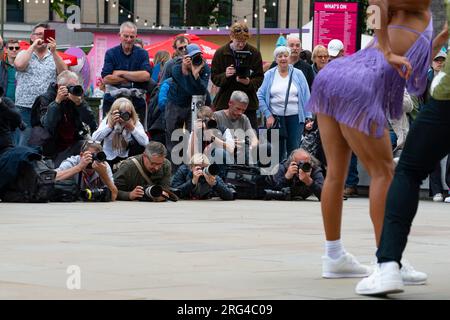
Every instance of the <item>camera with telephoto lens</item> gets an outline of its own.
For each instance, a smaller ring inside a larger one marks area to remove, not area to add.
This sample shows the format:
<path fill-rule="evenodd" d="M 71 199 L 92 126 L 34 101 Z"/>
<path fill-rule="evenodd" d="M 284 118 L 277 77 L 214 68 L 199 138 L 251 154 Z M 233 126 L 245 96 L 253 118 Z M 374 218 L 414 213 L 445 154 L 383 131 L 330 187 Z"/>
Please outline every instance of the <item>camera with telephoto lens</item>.
<path fill-rule="evenodd" d="M 94 202 L 108 202 L 112 200 L 112 195 L 110 190 L 106 187 L 104 188 L 99 188 L 87 189 L 81 190 L 80 196 L 83 201 Z"/>
<path fill-rule="evenodd" d="M 302 170 L 303 172 L 307 173 L 311 171 L 312 169 L 312 165 L 308 162 L 299 162 L 298 164 L 298 168 Z"/>
<path fill-rule="evenodd" d="M 199 53 L 195 54 L 195 55 L 191 57 L 192 64 L 195 66 L 200 66 L 203 62 L 203 60 L 202 53 Z"/>
<path fill-rule="evenodd" d="M 264 200 L 273 200 L 290 201 L 291 199 L 291 189 L 288 187 L 281 189 L 281 191 L 266 189 L 264 190 L 265 194 Z"/>
<path fill-rule="evenodd" d="M 236 75 L 241 78 L 245 78 L 250 77 L 250 56 L 253 54 L 249 51 L 235 51 L 234 58 L 235 56 L 235 63 Z"/>
<path fill-rule="evenodd" d="M 157 185 L 152 185 L 154 186 L 148 186 L 144 188 L 144 196 L 142 200 L 147 201 L 152 201 L 162 196 L 163 196 L 163 189 L 161 186 Z"/>
<path fill-rule="evenodd" d="M 202 169 L 203 174 L 206 175 L 212 176 L 216 176 L 218 175 L 220 171 L 220 167 L 217 164 L 213 163 Z M 206 180 L 204 176 L 202 176 L 199 178 L 199 182 L 204 183 L 206 183 Z"/>
<path fill-rule="evenodd" d="M 125 122 L 130 120 L 131 116 L 131 113 L 126 111 L 124 112 L 120 111 L 119 113 L 119 117 L 124 121 L 125 121 Z"/>
<path fill-rule="evenodd" d="M 84 92 L 83 87 L 80 85 L 68 85 L 67 88 L 68 92 L 73 95 L 76 96 L 80 97 L 83 96 Z"/>

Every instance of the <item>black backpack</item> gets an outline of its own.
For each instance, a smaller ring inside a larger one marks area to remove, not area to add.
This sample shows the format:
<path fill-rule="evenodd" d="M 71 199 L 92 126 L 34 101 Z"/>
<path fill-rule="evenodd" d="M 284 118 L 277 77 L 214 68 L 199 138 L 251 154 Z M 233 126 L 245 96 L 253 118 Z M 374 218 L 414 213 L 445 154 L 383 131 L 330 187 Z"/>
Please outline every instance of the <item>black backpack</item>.
<path fill-rule="evenodd" d="M 268 186 L 265 176 L 261 175 L 260 168 L 254 166 L 244 165 L 226 165 L 226 171 L 224 181 L 226 183 L 235 190 L 235 199 L 248 199 L 253 200 L 260 199 L 264 199 L 265 195 L 265 190 Z"/>
<path fill-rule="evenodd" d="M 10 184 L 6 189 L 1 198 L 5 202 L 36 203 L 48 202 L 53 196 L 56 173 L 53 169 L 49 168 L 45 161 L 39 160 L 35 160 L 30 162 L 25 161 L 20 164 L 19 170 L 20 174 L 18 176 L 17 180 Z"/>

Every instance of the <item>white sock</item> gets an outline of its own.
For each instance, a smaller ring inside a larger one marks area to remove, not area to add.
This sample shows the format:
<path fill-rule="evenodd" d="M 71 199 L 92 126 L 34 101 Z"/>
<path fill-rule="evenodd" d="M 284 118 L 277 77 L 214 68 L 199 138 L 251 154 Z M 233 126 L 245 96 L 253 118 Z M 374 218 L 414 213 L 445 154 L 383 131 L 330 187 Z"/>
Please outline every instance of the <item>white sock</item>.
<path fill-rule="evenodd" d="M 334 260 L 339 259 L 344 253 L 344 251 L 342 243 L 340 239 L 333 241 L 326 241 L 326 256 Z"/>
<path fill-rule="evenodd" d="M 389 262 L 380 263 L 380 270 L 383 272 L 389 270 L 399 270 L 399 266 L 397 262 L 393 261 L 389 261 Z"/>

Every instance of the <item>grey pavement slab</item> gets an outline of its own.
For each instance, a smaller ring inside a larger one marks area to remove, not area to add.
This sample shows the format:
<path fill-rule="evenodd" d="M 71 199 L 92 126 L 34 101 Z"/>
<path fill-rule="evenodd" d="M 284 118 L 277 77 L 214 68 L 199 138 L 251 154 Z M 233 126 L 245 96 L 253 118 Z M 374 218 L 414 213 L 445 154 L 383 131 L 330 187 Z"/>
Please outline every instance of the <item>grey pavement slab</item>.
<path fill-rule="evenodd" d="M 0 299 L 268 299 L 368 299 L 354 294 L 354 288 L 359 279 L 326 280 L 321 278 L 321 256 L 324 250 L 324 239 L 319 202 L 237 201 L 227 202 L 211 201 L 182 201 L 175 203 L 141 203 L 137 202 L 48 204 L 0 204 Z M 427 286 L 406 287 L 406 293 L 391 296 L 396 299 L 450 299 L 450 278 L 447 273 L 450 266 L 450 204 L 421 201 L 405 256 L 416 268 L 429 274 Z M 368 211 L 368 198 L 357 198 L 344 202 L 343 239 L 346 249 L 358 257 L 361 262 L 369 263 L 374 261 L 375 243 Z M 69 290 L 66 285 L 69 275 L 66 268 L 76 265 L 81 269 L 81 290 Z"/>

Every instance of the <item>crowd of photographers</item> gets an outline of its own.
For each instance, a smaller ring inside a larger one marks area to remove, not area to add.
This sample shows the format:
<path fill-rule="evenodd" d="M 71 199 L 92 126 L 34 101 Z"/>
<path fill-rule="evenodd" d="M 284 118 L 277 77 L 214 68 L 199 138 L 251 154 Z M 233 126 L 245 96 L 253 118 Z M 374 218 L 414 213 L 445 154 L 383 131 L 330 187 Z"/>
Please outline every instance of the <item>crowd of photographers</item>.
<path fill-rule="evenodd" d="M 100 84 L 104 94 L 102 106 L 103 116 L 99 122 L 85 99 L 80 77 L 66 67 L 56 52 L 56 40 L 43 38 L 48 25 L 40 24 L 33 29 L 30 47 L 17 54 L 17 42 L 9 41 L 6 59 L 2 63 L 2 89 L 0 127 L 0 170 L 4 178 L 0 184 L 0 200 L 16 201 L 26 192 L 28 201 L 88 201 L 141 200 L 154 202 L 183 199 L 206 199 L 217 197 L 223 200 L 243 199 L 306 199 L 314 195 L 319 201 L 326 168 L 314 155 L 300 147 L 304 130 L 308 133 L 316 127 L 313 116 L 305 111 L 314 75 L 319 65 L 309 63 L 298 36 L 289 36 L 285 44 L 275 49 L 272 68 L 266 71 L 259 51 L 248 43 L 250 33 L 246 23 L 235 23 L 230 30 L 230 42 L 217 50 L 210 67 L 204 60 L 199 46 L 182 36 L 176 38 L 173 44 L 174 54 L 170 60 L 158 61 L 158 73 L 153 72 L 146 51 L 136 45 L 137 29 L 133 23 L 127 22 L 120 27 L 121 44 L 106 51 Z M 194 97 L 198 99 L 198 108 L 191 110 Z"/>

